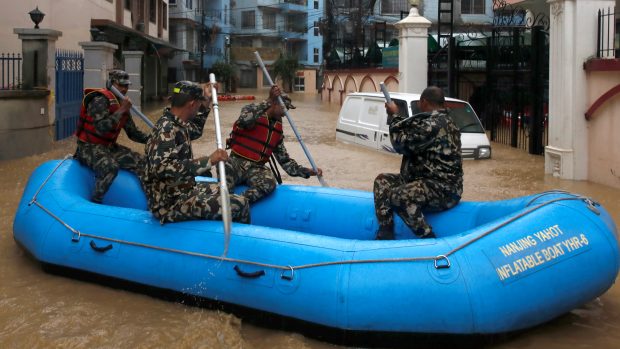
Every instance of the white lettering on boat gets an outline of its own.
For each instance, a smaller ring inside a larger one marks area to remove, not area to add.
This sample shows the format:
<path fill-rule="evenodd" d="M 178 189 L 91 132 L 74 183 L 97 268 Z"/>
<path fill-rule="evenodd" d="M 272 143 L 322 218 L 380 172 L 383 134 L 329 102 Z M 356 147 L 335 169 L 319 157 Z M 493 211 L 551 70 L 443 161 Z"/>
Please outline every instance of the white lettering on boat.
<path fill-rule="evenodd" d="M 498 277 L 502 281 L 512 278 L 527 271 L 558 259 L 569 254 L 575 254 L 583 250 L 589 243 L 588 239 L 584 233 L 568 237 L 565 234 L 558 225 L 554 225 L 541 230 L 537 232 L 498 247 L 500 254 L 499 259 L 507 258 L 519 253 L 519 257 L 506 263 L 499 264 L 495 264 Z"/>

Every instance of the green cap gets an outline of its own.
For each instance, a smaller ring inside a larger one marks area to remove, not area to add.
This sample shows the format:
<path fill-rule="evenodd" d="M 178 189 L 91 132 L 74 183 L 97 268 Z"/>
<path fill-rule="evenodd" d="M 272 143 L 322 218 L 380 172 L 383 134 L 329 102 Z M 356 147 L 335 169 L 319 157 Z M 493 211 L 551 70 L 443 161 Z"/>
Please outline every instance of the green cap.
<path fill-rule="evenodd" d="M 185 94 L 190 96 L 197 100 L 207 100 L 203 94 L 203 88 L 199 84 L 189 81 L 179 81 L 174 85 L 173 90 L 173 94 Z"/>
<path fill-rule="evenodd" d="M 109 73 L 109 79 L 111 83 L 115 82 L 120 85 L 129 85 L 132 83 L 130 82 L 128 73 L 123 70 L 115 69 L 116 70 L 111 70 Z"/>

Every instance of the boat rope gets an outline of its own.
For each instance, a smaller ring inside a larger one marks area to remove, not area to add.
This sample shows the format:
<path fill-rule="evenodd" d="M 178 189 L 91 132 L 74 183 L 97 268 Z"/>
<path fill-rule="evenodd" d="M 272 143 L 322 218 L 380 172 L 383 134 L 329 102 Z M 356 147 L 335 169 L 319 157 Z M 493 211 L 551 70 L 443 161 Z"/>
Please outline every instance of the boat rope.
<path fill-rule="evenodd" d="M 57 165 L 44 181 L 31 200 L 28 205 L 31 206 L 33 204 L 40 208 L 70 231 L 73 233 L 72 242 L 78 242 L 82 236 L 115 243 L 175 253 L 221 261 L 238 263 L 274 269 L 291 272 L 291 276 L 281 275 L 283 279 L 291 280 L 295 270 L 314 268 L 338 265 L 353 264 L 392 263 L 427 261 L 434 261 L 435 268 L 439 269 L 444 268 L 449 268 L 451 264 L 448 257 L 505 226 L 545 206 L 559 201 L 580 200 L 587 204 L 596 213 L 599 211 L 592 206 L 599 204 L 587 197 L 558 190 L 554 190 L 542 193 L 530 201 L 527 205 L 528 206 L 536 199 L 542 196 L 555 193 L 569 194 L 571 197 L 561 197 L 550 200 L 531 207 L 527 210 L 489 229 L 480 235 L 469 240 L 454 248 L 446 253 L 435 256 L 372 259 L 332 261 L 304 264 L 295 266 L 272 264 L 208 254 L 164 247 L 137 242 L 118 239 L 108 237 L 85 233 L 75 229 L 37 201 L 37 196 L 43 187 L 51 177 L 64 162 L 72 156 L 68 155 Z M 445 260 L 444 265 L 440 262 Z"/>

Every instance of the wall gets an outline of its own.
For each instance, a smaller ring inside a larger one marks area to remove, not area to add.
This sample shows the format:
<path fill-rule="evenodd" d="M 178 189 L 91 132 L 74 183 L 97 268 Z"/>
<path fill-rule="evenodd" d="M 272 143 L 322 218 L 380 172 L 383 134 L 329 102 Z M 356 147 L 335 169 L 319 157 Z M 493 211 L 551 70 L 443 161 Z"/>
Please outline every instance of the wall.
<path fill-rule="evenodd" d="M 379 82 L 384 82 L 389 91 L 397 92 L 399 84 L 397 67 L 387 69 L 369 69 L 341 70 L 325 71 L 323 85 L 321 92 L 322 101 L 341 105 L 347 94 L 354 92 L 375 92 L 380 91 Z"/>
<path fill-rule="evenodd" d="M 90 40 L 90 19 L 94 18 L 115 20 L 115 5 L 105 0 L 22 0 L 20 1 L 11 1 L 11 5 L 5 4 L 0 13 L 0 52 L 21 52 L 21 42 L 13 32 L 13 28 L 33 28 L 34 24 L 27 13 L 38 7 L 45 15 L 43 21 L 39 24 L 40 28 L 49 28 L 63 32 L 56 43 L 57 48 L 76 50 L 81 50 L 78 42 Z"/>
<path fill-rule="evenodd" d="M 2 113 L 0 113 L 0 160 L 12 159 L 44 152 L 50 149 L 53 141 L 53 130 L 49 120 L 49 107 L 48 109 L 50 95 L 48 90 L 26 91 L 0 91 L 0 102 L 2 105 Z"/>
<path fill-rule="evenodd" d="M 588 138 L 589 142 L 588 149 L 588 180 L 595 182 L 618 188 L 620 188 L 620 137 L 617 136 L 620 134 L 620 94 L 618 94 L 605 102 L 600 108 L 596 110 L 587 124 L 588 128 Z M 588 74 L 588 92 L 587 97 L 588 105 L 592 105 L 598 98 L 610 89 L 617 85 L 620 80 L 620 71 L 597 71 Z"/>

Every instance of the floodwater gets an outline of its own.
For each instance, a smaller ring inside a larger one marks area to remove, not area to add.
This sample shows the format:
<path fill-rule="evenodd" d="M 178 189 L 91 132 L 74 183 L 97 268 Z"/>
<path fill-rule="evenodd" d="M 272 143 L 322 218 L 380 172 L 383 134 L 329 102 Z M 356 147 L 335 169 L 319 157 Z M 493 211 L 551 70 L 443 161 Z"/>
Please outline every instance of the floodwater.
<path fill-rule="evenodd" d="M 47 274 L 16 245 L 12 237 L 12 223 L 17 205 L 27 180 L 34 168 L 46 160 L 60 158 L 74 151 L 75 138 L 56 143 L 52 151 L 21 159 L 0 162 L 0 348 L 69 348 L 73 347 L 130 348 L 296 348 L 318 349 L 344 347 L 307 337 L 300 334 L 256 325 L 224 312 L 182 305 L 140 294 Z M 493 159 L 485 161 L 465 161 L 464 200 L 494 200 L 514 197 L 552 189 L 562 189 L 593 197 L 609 210 L 616 222 L 620 224 L 620 190 L 588 182 L 559 180 L 543 174 L 544 158 L 493 143 Z M 323 169 L 324 177 L 330 186 L 371 190 L 374 177 L 380 172 L 398 172 L 399 157 L 339 143 L 335 139 L 335 127 L 339 106 L 322 105 L 317 97 L 292 94 L 296 107 L 291 114 L 317 165 Z M 519 333 L 483 342 L 484 346 L 495 348 L 620 348 L 620 286 L 615 285 L 603 296 L 548 323 Z M 220 102 L 220 117 L 225 138 L 245 101 Z M 215 147 L 214 122 L 210 116 L 203 138 L 193 143 L 195 156 L 208 155 Z M 290 128 L 286 125 L 287 147 L 292 157 L 305 164 L 306 159 Z M 316 179 L 289 178 L 283 173 L 285 182 L 309 185 L 319 185 Z M 149 104 L 144 110 L 153 120 L 163 105 Z M 142 145 L 133 144 L 123 135 L 120 142 L 142 152 Z M 261 99 L 267 92 L 241 91 L 241 94 L 255 94 Z M 409 341 L 407 347 L 419 347 L 415 341 Z M 458 342 L 449 347 L 459 347 Z"/>

